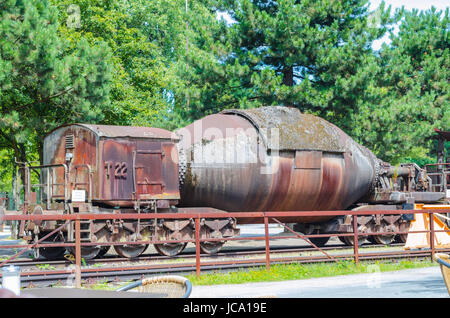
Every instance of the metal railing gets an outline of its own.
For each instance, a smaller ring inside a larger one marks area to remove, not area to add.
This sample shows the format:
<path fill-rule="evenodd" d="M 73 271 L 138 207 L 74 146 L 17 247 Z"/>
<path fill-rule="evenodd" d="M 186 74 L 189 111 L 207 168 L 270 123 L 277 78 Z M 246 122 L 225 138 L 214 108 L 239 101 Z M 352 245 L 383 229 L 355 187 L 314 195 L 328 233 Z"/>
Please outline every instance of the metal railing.
<path fill-rule="evenodd" d="M 9 262 L 32 248 L 53 247 L 75 247 L 75 263 L 76 267 L 75 276 L 76 287 L 81 287 L 81 274 L 83 270 L 81 266 L 81 247 L 86 246 L 103 246 L 139 244 L 184 243 L 195 243 L 196 272 L 199 277 L 201 273 L 201 267 L 211 265 L 211 262 L 201 262 L 200 246 L 201 242 L 252 240 L 265 240 L 265 267 L 270 271 L 271 262 L 278 261 L 270 258 L 270 240 L 276 239 L 293 238 L 292 236 L 269 237 L 269 222 L 282 225 L 297 238 L 301 238 L 324 255 L 323 257 L 291 257 L 290 262 L 299 262 L 303 260 L 318 261 L 336 261 L 352 258 L 357 265 L 360 261 L 361 256 L 358 244 L 354 244 L 352 254 L 344 256 L 333 256 L 308 239 L 317 237 L 352 236 L 356 243 L 361 236 L 390 234 L 425 233 L 429 236 L 430 245 L 428 249 L 417 251 L 401 251 L 406 255 L 413 256 L 428 254 L 432 259 L 436 252 L 448 251 L 436 248 L 434 242 L 434 236 L 439 232 L 450 232 L 446 230 L 435 230 L 434 225 L 434 214 L 439 213 L 448 213 L 450 209 L 440 208 L 419 210 L 390 210 L 368 211 L 304 211 L 262 212 L 244 212 L 228 213 L 224 212 L 204 213 L 195 212 L 191 213 L 152 213 L 147 214 L 141 213 L 105 214 L 83 213 L 54 215 L 56 214 L 24 215 L 16 211 L 8 211 L 2 216 L 3 221 L 66 221 L 57 228 L 32 244 L 2 246 L 2 248 L 24 248 L 23 250 L 1 263 L 0 267 L 4 266 Z M 91 242 L 82 242 L 80 235 L 80 224 L 82 220 L 129 220 L 131 219 L 190 219 L 194 221 L 195 227 L 195 239 L 185 240 L 167 240 L 163 241 L 147 240 L 124 242 L 109 242 L 105 243 Z M 429 215 L 429 229 L 421 231 L 358 233 L 357 216 L 371 216 L 379 214 L 397 215 L 402 214 L 425 214 Z M 238 219 L 243 218 L 259 219 L 264 226 L 265 235 L 253 237 L 211 238 L 200 238 L 200 223 L 202 219 L 217 219 L 230 217 Z M 300 216 L 305 217 L 318 215 L 334 217 L 350 215 L 353 219 L 353 232 L 334 234 L 320 234 L 302 235 L 294 231 L 278 220 L 287 217 Z M 75 241 L 66 243 L 41 243 L 68 225 L 75 222 Z M 378 252 L 376 256 L 383 257 L 389 257 L 393 252 Z M 376 254 L 364 253 L 364 257 Z M 213 262 L 220 265 L 221 262 Z M 149 264 L 147 268 L 153 267 Z M 106 269 L 95 269 L 101 271 Z M 242 265 L 246 261 L 241 261 Z"/>
<path fill-rule="evenodd" d="M 45 200 L 47 209 L 51 209 L 51 204 L 55 199 L 67 203 L 69 198 L 68 191 L 68 179 L 69 169 L 66 164 L 53 164 L 32 166 L 26 163 L 22 163 L 19 169 L 23 171 L 24 184 L 19 184 L 20 178 L 17 178 L 17 182 L 14 190 L 15 194 L 14 195 L 17 208 L 21 205 L 21 210 L 25 213 L 27 210 L 29 205 L 37 202 L 32 202 L 32 188 L 36 188 L 39 189 L 40 196 L 39 201 Z M 64 179 L 63 183 L 57 183 L 54 179 L 56 175 L 53 170 L 59 168 L 64 169 Z M 31 181 L 31 171 L 39 171 L 40 183 L 34 184 Z M 63 189 L 62 194 L 58 194 L 62 192 L 54 189 L 61 186 Z M 24 201 L 22 205 L 20 203 L 20 201 Z M 42 191 L 43 188 L 46 191 Z M 43 198 L 45 193 L 45 199 Z"/>
<path fill-rule="evenodd" d="M 426 163 L 425 168 L 427 172 L 427 175 L 435 179 L 436 182 L 431 185 L 436 191 L 443 192 L 450 188 L 450 184 L 446 182 L 450 173 L 450 163 L 434 163 L 432 164 L 427 164 Z"/>

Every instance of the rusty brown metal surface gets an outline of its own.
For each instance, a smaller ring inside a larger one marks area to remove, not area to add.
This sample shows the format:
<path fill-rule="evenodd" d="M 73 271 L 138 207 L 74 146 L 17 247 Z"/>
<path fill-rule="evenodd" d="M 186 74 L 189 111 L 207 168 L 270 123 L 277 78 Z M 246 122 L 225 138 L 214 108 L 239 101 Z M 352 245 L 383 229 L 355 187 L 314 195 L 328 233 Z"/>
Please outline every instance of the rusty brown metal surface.
<path fill-rule="evenodd" d="M 78 219 L 76 220 L 75 221 L 75 238 L 76 236 L 75 243 L 75 257 L 76 263 L 75 261 L 76 266 L 75 270 L 76 288 L 81 288 L 81 249 L 80 228 L 80 220 Z"/>
<path fill-rule="evenodd" d="M 450 131 L 438 130 L 440 129 L 434 128 L 435 132 L 439 134 L 444 140 L 450 141 Z"/>
<path fill-rule="evenodd" d="M 196 253 L 196 272 L 198 278 L 200 275 L 200 222 L 199 218 L 196 218 L 195 221 L 195 235 Z"/>
<path fill-rule="evenodd" d="M 375 182 L 377 159 L 370 151 L 356 143 L 341 130 L 333 125 L 317 117 L 301 114 L 296 108 L 276 107 L 262 107 L 258 109 L 231 111 L 205 117 L 176 132 L 181 138 L 180 151 L 186 159 L 185 170 L 181 187 L 181 205 L 186 206 L 212 207 L 228 211 L 242 211 L 335 210 L 344 209 L 367 194 Z M 290 218 L 296 222 L 318 222 L 328 220 L 327 216 L 304 217 Z M 251 223 L 257 220 L 245 220 Z M 275 136 L 280 137 L 277 143 Z"/>
<path fill-rule="evenodd" d="M 153 138 L 160 139 L 164 139 L 173 141 L 177 141 L 176 135 L 164 129 L 151 127 L 129 126 L 103 125 L 86 124 L 79 123 L 75 124 L 69 124 L 63 125 L 55 129 L 45 136 L 47 137 L 53 134 L 58 130 L 63 129 L 77 129 L 76 127 L 84 128 L 91 131 L 94 134 L 99 137 L 107 137 L 111 138 L 120 137 L 143 138 L 148 139 Z"/>
<path fill-rule="evenodd" d="M 95 168 L 97 159 L 96 148 L 96 136 L 91 131 L 75 125 L 67 125 L 59 128 L 55 130 L 44 139 L 43 155 L 43 165 L 68 164 L 67 158 L 71 158 L 70 162 L 72 166 L 84 165 L 88 165 Z M 42 170 L 41 183 L 50 183 L 53 185 L 48 190 L 44 188 L 44 195 L 43 200 L 51 200 L 53 196 L 56 198 L 64 196 L 64 173 L 62 168 L 50 168 Z M 78 169 L 72 169 L 68 174 L 68 178 L 75 184 L 69 184 L 69 188 L 66 192 L 71 193 L 72 189 L 83 189 L 88 192 L 89 175 L 86 171 Z M 93 189 L 97 189 L 98 182 L 94 179 Z"/>
<path fill-rule="evenodd" d="M 69 168 L 68 178 L 70 183 L 67 192 L 70 198 L 73 190 L 86 190 L 87 201 L 96 204 L 107 204 L 112 206 L 131 207 L 136 201 L 165 200 L 167 204 L 159 204 L 167 207 L 171 204 L 175 204 L 179 198 L 178 179 L 178 155 L 175 145 L 177 138 L 170 132 L 159 128 L 75 124 L 59 127 L 47 135 L 44 141 L 44 164 L 66 164 Z M 62 186 L 56 186 L 64 183 L 64 172 L 52 168 L 52 171 L 44 171 L 42 178 L 44 183 L 49 180 L 53 184 L 50 191 L 53 198 L 60 198 L 64 195 Z"/>
<path fill-rule="evenodd" d="M 393 196 L 405 200 L 405 193 L 394 192 L 390 189 L 373 194 L 373 189 L 378 181 L 380 162 L 369 150 L 355 142 L 339 128 L 318 117 L 300 113 L 298 109 L 289 107 L 272 106 L 245 110 L 227 110 L 219 114 L 207 116 L 180 130 L 175 134 L 159 128 L 75 124 L 59 127 L 49 134 L 44 141 L 44 164 L 67 164 L 68 176 L 59 168 L 53 167 L 43 173 L 43 179 L 53 184 L 42 192 L 52 204 L 58 199 L 70 197 L 73 190 L 85 190 L 88 203 L 113 207 L 136 207 L 157 200 L 157 208 L 167 208 L 180 202 L 181 207 L 210 207 L 232 212 L 241 211 L 281 211 L 334 210 L 345 209 L 367 196 L 370 191 L 373 201 L 392 201 Z M 328 215 L 305 216 L 299 217 L 287 217 L 283 221 L 303 223 L 314 223 L 330 220 Z M 422 192 L 413 192 L 418 199 L 434 201 L 440 196 Z M 75 212 L 90 212 L 90 207 L 74 206 Z M 33 207 L 27 197 L 25 210 Z M 254 223 L 256 219 L 247 219 L 242 222 Z M 64 177 L 70 180 L 66 190 Z M 53 209 L 60 209 L 65 207 L 51 205 Z"/>
<path fill-rule="evenodd" d="M 269 235 L 269 231 L 268 227 L 269 221 L 267 217 L 264 217 L 264 225 L 265 239 L 265 243 L 266 261 L 266 268 L 269 272 L 270 270 L 270 248 Z"/>

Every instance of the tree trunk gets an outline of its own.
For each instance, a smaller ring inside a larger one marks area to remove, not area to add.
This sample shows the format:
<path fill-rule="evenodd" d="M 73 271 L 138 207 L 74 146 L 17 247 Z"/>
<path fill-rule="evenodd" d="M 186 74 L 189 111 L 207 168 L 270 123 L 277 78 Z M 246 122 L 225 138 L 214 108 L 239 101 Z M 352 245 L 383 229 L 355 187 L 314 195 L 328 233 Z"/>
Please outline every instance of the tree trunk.
<path fill-rule="evenodd" d="M 27 161 L 25 148 L 24 144 L 17 144 L 14 148 L 15 155 L 17 162 L 22 163 L 26 163 Z M 23 186 L 25 183 L 25 175 L 23 169 L 19 169 L 19 176 Z"/>
<path fill-rule="evenodd" d="M 293 86 L 294 85 L 293 66 L 286 66 L 283 70 L 283 85 L 289 86 Z"/>
<path fill-rule="evenodd" d="M 43 165 L 43 143 L 42 139 L 39 139 L 37 142 L 38 152 L 40 165 Z"/>

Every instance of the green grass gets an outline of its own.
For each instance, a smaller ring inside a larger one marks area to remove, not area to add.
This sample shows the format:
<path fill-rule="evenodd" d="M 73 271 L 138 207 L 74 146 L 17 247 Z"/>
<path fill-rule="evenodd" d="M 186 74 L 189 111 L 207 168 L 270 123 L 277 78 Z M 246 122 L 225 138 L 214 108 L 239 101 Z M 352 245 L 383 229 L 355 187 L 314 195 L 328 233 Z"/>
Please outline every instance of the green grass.
<path fill-rule="evenodd" d="M 39 264 L 35 266 L 37 267 L 37 268 L 41 270 L 53 270 L 57 269 L 55 267 L 50 265 L 51 264 Z"/>
<path fill-rule="evenodd" d="M 304 279 L 363 273 L 368 273 L 392 271 L 407 269 L 430 267 L 439 265 L 430 260 L 407 259 L 409 260 L 374 262 L 360 262 L 357 267 L 353 261 L 341 261 L 333 263 L 321 263 L 301 264 L 297 263 L 291 264 L 272 264 L 268 272 L 265 266 L 255 267 L 248 269 L 241 269 L 237 271 L 227 272 L 219 272 L 209 273 L 203 272 L 199 278 L 194 274 L 186 276 L 193 285 L 206 285 L 237 284 L 255 282 L 263 282 Z M 82 288 L 101 290 L 114 290 L 121 286 L 128 285 L 130 281 L 112 284 L 106 280 L 101 280 L 83 284 Z"/>
<path fill-rule="evenodd" d="M 242 283 L 293 280 L 353 274 L 393 271 L 407 269 L 429 267 L 438 265 L 430 260 L 400 260 L 402 261 L 380 262 L 360 262 L 357 267 L 353 261 L 342 261 L 335 263 L 289 264 L 275 264 L 270 266 L 270 271 L 267 271 L 265 266 L 229 272 L 202 273 L 199 278 L 194 274 L 186 276 L 195 285 L 241 284 Z"/>
<path fill-rule="evenodd" d="M 94 284 L 85 284 L 81 287 L 83 288 L 95 290 L 116 290 L 114 289 L 118 288 L 112 285 L 105 279 L 105 280 L 93 283 Z"/>

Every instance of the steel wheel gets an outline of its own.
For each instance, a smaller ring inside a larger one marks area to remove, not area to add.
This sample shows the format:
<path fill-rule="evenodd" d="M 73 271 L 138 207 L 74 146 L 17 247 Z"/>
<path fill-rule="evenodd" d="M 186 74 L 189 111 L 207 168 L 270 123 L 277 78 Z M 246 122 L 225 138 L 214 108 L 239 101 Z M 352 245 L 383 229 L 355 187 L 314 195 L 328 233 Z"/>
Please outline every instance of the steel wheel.
<path fill-rule="evenodd" d="M 87 260 L 93 259 L 98 256 L 101 250 L 101 248 L 96 246 L 86 246 L 81 248 L 81 257 Z M 69 249 L 68 247 L 68 252 L 74 255 L 75 257 L 75 247 L 70 247 Z"/>
<path fill-rule="evenodd" d="M 110 248 L 110 246 L 102 246 L 100 249 L 100 251 L 98 255 L 96 256 L 98 257 L 102 257 L 102 256 L 106 255 Z"/>
<path fill-rule="evenodd" d="M 95 241 L 101 243 L 111 242 L 111 233 L 107 230 L 104 228 L 96 233 L 95 234 Z M 100 248 L 100 250 L 98 255 L 96 256 L 99 257 L 103 257 L 109 251 L 110 247 L 111 246 L 106 245 L 102 245 L 98 247 Z"/>
<path fill-rule="evenodd" d="M 119 255 L 122 257 L 127 258 L 134 258 L 139 256 L 140 255 L 147 249 L 148 245 L 146 244 L 125 244 L 123 245 L 114 245 L 114 249 L 117 253 Z M 126 231 L 122 229 L 117 235 L 113 235 L 113 241 L 115 242 L 128 241 L 132 241 L 132 236 L 134 236 L 134 234 L 128 235 Z"/>
<path fill-rule="evenodd" d="M 169 256 L 175 256 L 179 254 L 183 251 L 187 244 L 188 243 L 163 243 L 161 244 L 154 244 L 154 246 L 156 250 L 160 255 Z"/>
<path fill-rule="evenodd" d="M 342 239 L 346 245 L 350 246 L 354 246 L 354 237 L 352 236 L 344 236 L 346 237 L 342 237 Z M 358 246 L 362 245 L 365 242 L 366 238 L 367 237 L 364 237 L 358 236 Z"/>
<path fill-rule="evenodd" d="M 395 234 L 389 234 L 385 235 L 373 235 L 373 237 L 374 241 L 378 244 L 387 245 L 391 244 L 394 240 L 395 236 Z"/>
<path fill-rule="evenodd" d="M 330 237 L 309 237 L 308 240 L 309 240 L 315 245 L 318 247 L 322 247 L 325 246 L 328 241 L 329 241 Z M 316 230 L 311 233 L 312 234 L 325 234 L 319 230 Z"/>
<path fill-rule="evenodd" d="M 46 258 L 50 260 L 54 259 L 58 259 L 63 257 L 65 252 L 65 247 L 46 247 L 48 248 L 42 247 L 44 248 L 39 248 L 39 254 Z M 57 233 L 47 238 L 47 240 L 43 242 L 45 243 L 54 243 L 63 242 L 60 237 Z M 42 238 L 49 233 L 40 233 L 38 238 Z"/>
<path fill-rule="evenodd" d="M 59 259 L 63 257 L 65 252 L 65 248 L 63 247 L 50 247 L 48 248 L 40 248 L 39 250 L 39 254 L 46 258 L 46 259 L 51 260 L 55 259 Z"/>
<path fill-rule="evenodd" d="M 399 234 L 395 236 L 395 242 L 402 243 L 406 243 L 408 235 L 409 234 Z"/>
<path fill-rule="evenodd" d="M 377 243 L 373 235 L 371 235 L 367 237 L 367 240 L 372 244 L 377 244 Z"/>
<path fill-rule="evenodd" d="M 131 244 L 129 245 L 114 245 L 114 248 L 118 255 L 119 255 L 125 258 L 134 258 L 139 256 L 147 249 L 148 245 L 144 244 Z"/>
<path fill-rule="evenodd" d="M 400 243 L 406 243 L 408 235 L 408 233 L 403 233 L 405 234 L 397 234 L 395 237 L 395 242 Z M 408 220 L 407 222 L 401 223 L 399 226 L 399 232 L 408 232 L 409 230 L 410 223 Z"/>
<path fill-rule="evenodd" d="M 208 254 L 215 254 L 219 252 L 223 246 L 225 242 L 201 242 L 200 244 L 200 248 L 203 253 Z"/>
<path fill-rule="evenodd" d="M 344 236 L 339 236 L 338 239 L 343 243 L 348 246 L 353 246 L 354 241 L 354 237 L 352 236 L 348 236 L 342 237 Z M 364 243 L 367 237 L 363 237 L 359 236 L 358 239 L 358 246 Z"/>
<path fill-rule="evenodd" d="M 387 245 L 391 244 L 394 240 L 396 235 L 395 235 L 394 231 L 398 231 L 398 228 L 394 228 L 393 226 L 389 226 L 384 224 L 381 225 L 373 227 L 373 232 L 378 233 L 388 232 L 388 234 L 377 234 L 372 236 L 373 239 L 376 244 Z"/>
<path fill-rule="evenodd" d="M 318 247 L 322 247 L 325 246 L 328 241 L 329 241 L 330 237 L 311 237 L 309 238 L 308 238 L 312 243 Z"/>

